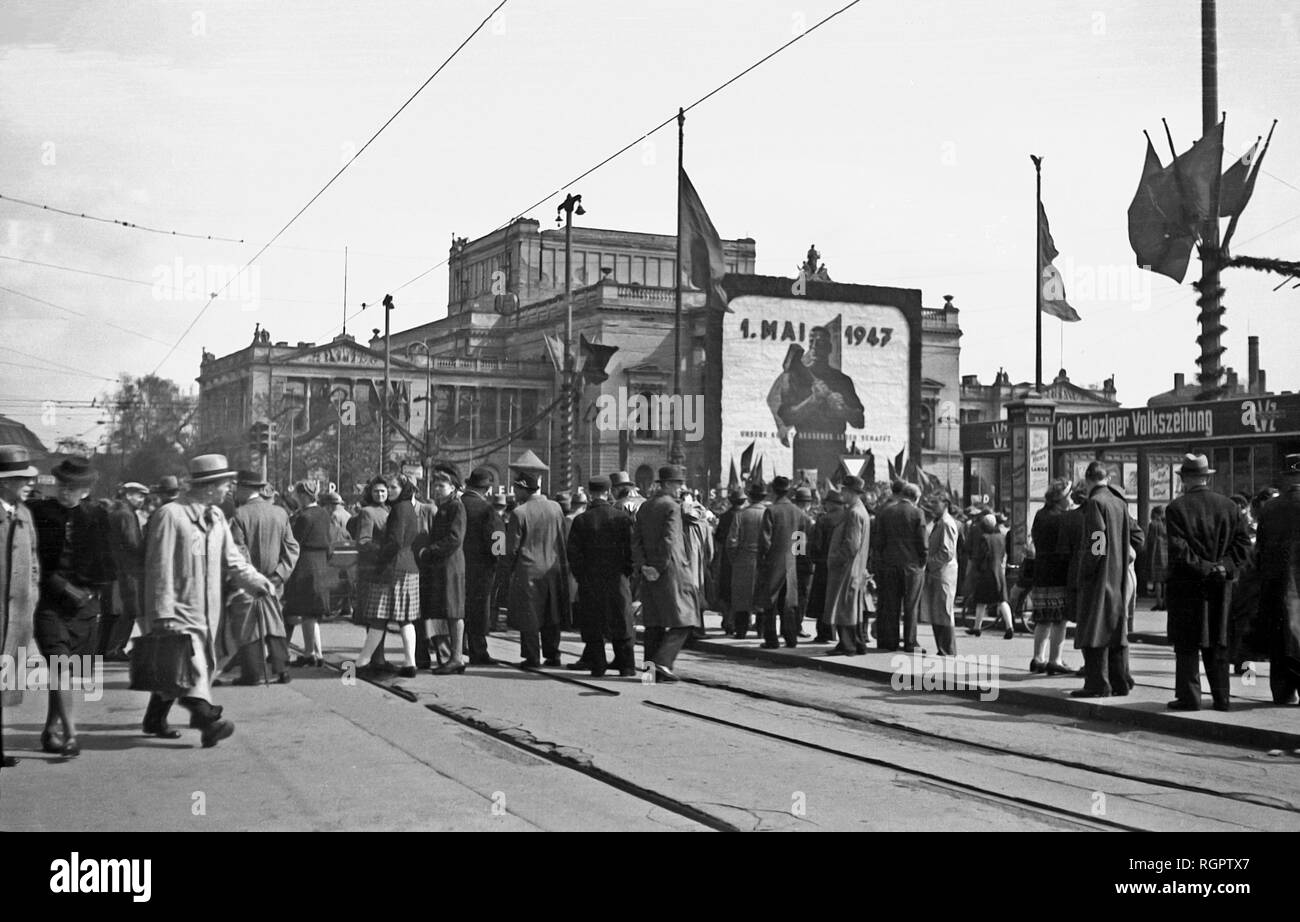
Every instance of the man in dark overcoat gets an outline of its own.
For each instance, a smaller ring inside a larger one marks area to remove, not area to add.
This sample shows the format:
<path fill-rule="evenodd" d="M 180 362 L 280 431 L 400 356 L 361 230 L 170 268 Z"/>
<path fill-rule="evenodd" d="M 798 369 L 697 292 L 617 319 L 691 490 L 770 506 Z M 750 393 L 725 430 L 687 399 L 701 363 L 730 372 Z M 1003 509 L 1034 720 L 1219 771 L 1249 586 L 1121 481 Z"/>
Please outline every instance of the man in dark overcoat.
<path fill-rule="evenodd" d="M 1185 455 L 1180 471 L 1184 492 L 1166 507 L 1169 561 L 1166 585 L 1168 636 L 1176 651 L 1175 697 L 1168 708 L 1183 711 L 1199 710 L 1201 705 L 1199 666 L 1203 660 L 1215 710 L 1229 711 L 1229 666 L 1227 650 L 1231 604 L 1232 582 L 1250 554 L 1250 539 L 1239 509 L 1233 501 L 1208 489 L 1212 470 L 1205 455 Z"/>
<path fill-rule="evenodd" d="M 835 630 L 827 615 L 827 590 L 829 579 L 828 555 L 831 547 L 831 538 L 845 514 L 844 501 L 839 492 L 831 490 L 823 500 L 823 513 L 816 519 L 810 542 L 810 556 L 813 566 L 813 575 L 807 612 L 817 623 L 815 642 L 834 642 L 836 638 Z"/>
<path fill-rule="evenodd" d="M 465 572 L 465 639 L 469 665 L 490 665 L 494 662 L 488 652 L 487 635 L 493 614 L 493 586 L 498 558 L 504 554 L 504 526 L 494 507 L 485 494 L 492 484 L 492 472 L 481 466 L 472 471 L 460 499 L 465 511 L 465 531 L 463 549 Z"/>
<path fill-rule="evenodd" d="M 463 544 L 466 527 L 466 512 L 457 494 L 456 480 L 448 470 L 436 470 L 430 479 L 431 502 L 420 509 L 422 529 L 428 537 L 416 555 L 420 570 L 421 608 L 435 620 L 447 620 L 450 634 L 450 659 L 431 670 L 435 676 L 464 673 L 465 568 Z"/>
<path fill-rule="evenodd" d="M 918 506 L 920 491 L 914 484 L 904 484 L 896 499 L 888 502 L 880 510 L 871 530 L 872 550 L 872 572 L 878 575 L 879 607 L 876 626 L 877 650 L 898 650 L 900 642 L 900 614 L 902 622 L 902 645 L 905 653 L 920 650 L 917 637 L 917 629 L 928 549 L 926 541 L 924 515 Z"/>
<path fill-rule="evenodd" d="M 813 491 L 809 486 L 804 485 L 796 488 L 793 494 L 793 502 L 802 515 L 801 525 L 795 533 L 794 542 L 798 589 L 797 636 L 802 639 L 812 636 L 805 632 L 804 623 L 808 610 L 813 572 L 812 544 L 815 519 L 812 513 Z"/>
<path fill-rule="evenodd" d="M 145 544 L 141 513 L 149 489 L 139 482 L 127 482 L 121 488 L 122 500 L 108 515 L 110 545 L 115 567 L 121 610 L 112 618 L 105 616 L 100 643 L 107 661 L 125 661 L 124 649 L 131 636 L 133 628 L 142 615 Z"/>
<path fill-rule="evenodd" d="M 1260 580 L 1259 621 L 1263 630 L 1263 641 L 1270 656 L 1270 688 L 1274 702 L 1281 705 L 1296 704 L 1300 696 L 1300 453 L 1286 456 L 1284 469 L 1285 489 L 1280 495 L 1264 504 L 1259 515 L 1256 546 L 1257 564 Z"/>
<path fill-rule="evenodd" d="M 559 504 L 541 494 L 539 477 L 535 471 L 516 469 L 514 488 L 517 503 L 509 519 L 508 538 L 511 577 L 508 594 L 508 625 L 520 633 L 522 665 L 529 667 L 545 666 L 558 668 L 562 666 L 559 644 L 561 631 L 568 608 L 568 580 L 564 514 Z"/>
<path fill-rule="evenodd" d="M 799 603 L 798 576 L 793 545 L 795 535 L 803 530 L 805 516 L 788 495 L 791 484 L 789 478 L 778 476 L 773 478 L 771 490 L 775 498 L 765 511 L 760 541 L 759 572 L 764 588 L 758 598 L 757 606 L 761 609 L 760 622 L 764 648 L 778 648 L 777 621 L 779 616 L 781 635 L 787 647 L 796 647 L 799 630 Z"/>
<path fill-rule="evenodd" d="M 611 504 L 609 479 L 599 475 L 588 482 L 590 507 L 574 519 L 569 532 L 567 552 L 569 566 L 578 586 L 576 612 L 584 646 L 582 658 L 593 676 L 604 676 L 608 665 L 605 655 L 605 636 L 609 635 L 613 648 L 613 666 L 621 676 L 635 676 L 634 633 L 630 579 L 632 573 L 631 514 Z"/>
<path fill-rule="evenodd" d="M 716 568 L 715 584 L 717 588 L 717 606 L 721 609 L 723 630 L 727 635 L 735 631 L 735 623 L 731 605 L 732 560 L 727 542 L 733 522 L 745 502 L 744 491 L 737 486 L 730 489 L 728 497 L 728 507 L 720 514 L 714 537 L 714 564 Z"/>
<path fill-rule="evenodd" d="M 1085 472 L 1090 494 L 1083 508 L 1082 529 L 1076 554 L 1078 566 L 1078 613 L 1075 645 L 1084 652 L 1085 685 L 1071 693 L 1072 697 L 1093 698 L 1128 695 L 1132 685 L 1128 667 L 1127 600 L 1129 573 L 1128 554 L 1142 550 L 1143 534 L 1130 515 L 1123 493 L 1108 483 L 1109 471 L 1101 461 L 1092 461 Z"/>
<path fill-rule="evenodd" d="M 632 545 L 634 566 L 642 577 L 639 589 L 645 633 L 644 655 L 648 669 L 653 669 L 656 681 L 677 682 L 672 666 L 694 627 L 701 625 L 697 595 L 699 591 L 686 555 L 680 497 L 686 478 L 684 466 L 670 464 L 659 469 L 659 493 L 639 507 L 634 523 Z"/>
<path fill-rule="evenodd" d="M 0 449 L 0 655 L 7 657 L 12 671 L 34 651 L 32 644 L 34 619 L 39 595 L 40 572 L 35 525 L 25 503 L 38 474 L 25 447 L 17 445 L 2 445 Z M 0 688 L 0 767 L 13 768 L 17 760 L 4 755 L 3 738 L 3 707 L 21 704 L 23 688 Z"/>

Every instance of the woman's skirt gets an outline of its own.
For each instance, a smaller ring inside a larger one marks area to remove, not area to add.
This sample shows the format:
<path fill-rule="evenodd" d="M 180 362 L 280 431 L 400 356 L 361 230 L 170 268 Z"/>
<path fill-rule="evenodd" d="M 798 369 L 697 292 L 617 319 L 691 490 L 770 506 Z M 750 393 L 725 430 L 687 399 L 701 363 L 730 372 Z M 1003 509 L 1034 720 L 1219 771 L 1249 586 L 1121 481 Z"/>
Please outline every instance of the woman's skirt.
<path fill-rule="evenodd" d="M 322 549 L 302 549 L 296 566 L 285 588 L 283 608 L 285 624 L 296 624 L 305 619 L 322 619 L 328 616 L 330 609 L 330 592 L 332 580 L 336 578 L 329 564 L 329 551 Z"/>
<path fill-rule="evenodd" d="M 1034 623 L 1054 624 L 1068 621 L 1066 602 L 1066 590 L 1064 586 L 1057 587 L 1034 587 L 1031 591 L 1033 617 Z"/>
<path fill-rule="evenodd" d="M 417 622 L 421 617 L 420 596 L 420 578 L 418 573 L 399 574 L 394 581 L 382 580 L 370 583 L 366 606 L 366 613 L 369 625 L 378 626 L 391 622 L 401 624 Z"/>

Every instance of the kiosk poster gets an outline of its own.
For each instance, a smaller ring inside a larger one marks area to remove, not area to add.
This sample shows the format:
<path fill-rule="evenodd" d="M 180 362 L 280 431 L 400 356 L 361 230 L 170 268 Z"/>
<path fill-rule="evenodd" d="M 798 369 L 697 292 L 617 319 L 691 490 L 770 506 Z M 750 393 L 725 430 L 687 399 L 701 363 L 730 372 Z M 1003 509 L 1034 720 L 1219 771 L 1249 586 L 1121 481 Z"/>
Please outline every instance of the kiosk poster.
<path fill-rule="evenodd" d="M 777 474 L 791 476 L 797 469 L 837 470 L 843 455 L 873 455 L 876 480 L 887 478 L 888 464 L 908 445 L 910 332 L 903 312 L 894 307 L 746 294 L 732 300 L 723 321 L 721 417 L 722 421 L 721 470 L 727 470 L 733 461 L 742 475 L 744 459 L 767 478 Z"/>

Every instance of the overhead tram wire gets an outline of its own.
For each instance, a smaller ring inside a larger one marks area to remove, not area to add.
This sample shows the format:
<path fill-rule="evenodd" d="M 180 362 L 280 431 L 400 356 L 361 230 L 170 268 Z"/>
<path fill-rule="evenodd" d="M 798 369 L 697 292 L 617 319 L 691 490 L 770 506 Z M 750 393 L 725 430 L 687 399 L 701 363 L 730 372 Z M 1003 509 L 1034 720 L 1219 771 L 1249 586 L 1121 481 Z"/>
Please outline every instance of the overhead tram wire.
<path fill-rule="evenodd" d="M 41 304 L 45 305 L 105 326 L 163 345 L 168 345 L 166 341 L 117 324 L 106 320 L 101 320 L 83 312 L 73 310 L 47 300 L 4 286 L 0 286 L 1 291 Z"/>
<path fill-rule="evenodd" d="M 53 368 L 40 368 L 36 366 L 29 366 L 48 373 L 70 373 L 116 383 L 118 379 L 95 374 L 50 360 L 39 356 L 24 352 L 5 345 L 0 345 L 0 349 L 34 360 L 57 366 Z M 10 362 L 8 364 L 14 365 L 19 364 Z"/>
<path fill-rule="evenodd" d="M 490 233 L 495 233 L 544 204 L 552 198 L 604 167 L 662 129 L 676 121 L 678 115 L 675 111 L 671 116 L 637 138 L 498 226 Z M 815 24 L 722 83 L 684 108 L 683 112 L 689 112 L 821 27 L 860 3 L 862 0 L 853 0 L 829 14 Z M 448 260 L 443 260 L 391 292 L 399 291 L 431 272 L 447 264 Z M 349 321 L 360 314 L 364 308 L 347 317 Z"/>
<path fill-rule="evenodd" d="M 268 242 L 264 244 L 216 294 L 220 293 L 237 279 L 315 203 L 348 168 L 419 95 L 484 27 L 499 10 L 505 6 L 508 0 L 501 0 L 497 5 L 451 53 L 426 80 L 327 182 Z M 216 298 L 209 299 L 153 370 L 155 374 L 170 357 L 202 318 Z"/>
<path fill-rule="evenodd" d="M 125 228 L 174 237 L 235 243 L 243 244 L 245 240 L 212 235 L 207 235 L 160 229 L 123 220 L 105 218 L 21 199 L 11 196 L 0 194 L 0 200 L 13 202 L 33 208 L 75 218 L 120 226 Z"/>

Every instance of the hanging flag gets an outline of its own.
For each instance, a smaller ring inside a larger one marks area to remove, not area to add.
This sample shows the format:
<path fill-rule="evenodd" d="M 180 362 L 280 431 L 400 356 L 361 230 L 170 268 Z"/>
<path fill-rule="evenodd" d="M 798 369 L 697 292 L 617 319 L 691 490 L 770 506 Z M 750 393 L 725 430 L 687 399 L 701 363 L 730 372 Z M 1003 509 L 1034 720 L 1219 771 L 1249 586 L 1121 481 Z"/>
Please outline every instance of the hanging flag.
<path fill-rule="evenodd" d="M 614 353 L 618 351 L 619 347 L 592 343 L 586 339 L 585 334 L 580 334 L 580 351 L 583 358 L 581 373 L 584 380 L 592 384 L 598 384 L 608 380 L 609 375 L 606 369 L 607 364 Z"/>
<path fill-rule="evenodd" d="M 1146 157 L 1139 185 L 1128 210 L 1129 238 L 1138 266 L 1166 276 L 1180 283 L 1185 278 L 1194 242 L 1192 222 L 1186 215 L 1172 166 L 1163 168 L 1148 135 Z"/>
<path fill-rule="evenodd" d="M 1041 298 L 1040 305 L 1043 311 L 1065 322 L 1078 322 L 1081 318 L 1073 307 L 1067 302 L 1062 277 L 1053 262 L 1058 253 L 1051 235 L 1047 217 L 1041 201 L 1038 204 L 1038 262 L 1040 269 Z"/>
<path fill-rule="evenodd" d="M 733 457 L 730 463 L 730 474 L 728 484 L 728 489 L 734 489 L 740 485 L 740 481 L 734 457 Z"/>
<path fill-rule="evenodd" d="M 1219 217 L 1229 217 L 1240 214 L 1244 209 L 1253 192 L 1254 181 L 1250 174 L 1259 149 L 1260 139 L 1257 139 L 1253 146 L 1223 174 L 1221 181 Z"/>
<path fill-rule="evenodd" d="M 904 476 L 908 453 L 906 444 L 895 457 L 890 467 L 891 479 L 900 478 Z"/>
<path fill-rule="evenodd" d="M 548 354 L 557 372 L 563 373 L 564 367 L 564 354 L 565 352 L 563 340 L 557 335 L 553 334 L 544 334 L 544 340 Z"/>
<path fill-rule="evenodd" d="M 761 455 L 756 464 L 752 480 L 752 482 L 761 484 L 764 483 L 763 474 L 763 460 Z"/>
<path fill-rule="evenodd" d="M 721 281 L 727 272 L 721 240 L 686 172 L 682 170 L 680 174 L 678 213 L 678 234 L 681 239 L 682 261 L 679 272 L 681 286 L 706 292 L 706 306 L 710 309 L 731 312 L 727 304 L 727 297 L 721 286 Z"/>
<path fill-rule="evenodd" d="M 1221 121 L 1187 151 L 1176 158 L 1173 166 L 1176 171 L 1179 188 L 1184 204 L 1184 213 L 1197 223 L 1217 218 L 1215 195 L 1222 167 L 1224 123 Z"/>
<path fill-rule="evenodd" d="M 740 472 L 742 477 L 748 477 L 751 470 L 751 465 L 756 442 L 751 441 L 750 445 L 742 451 L 740 465 Z"/>

